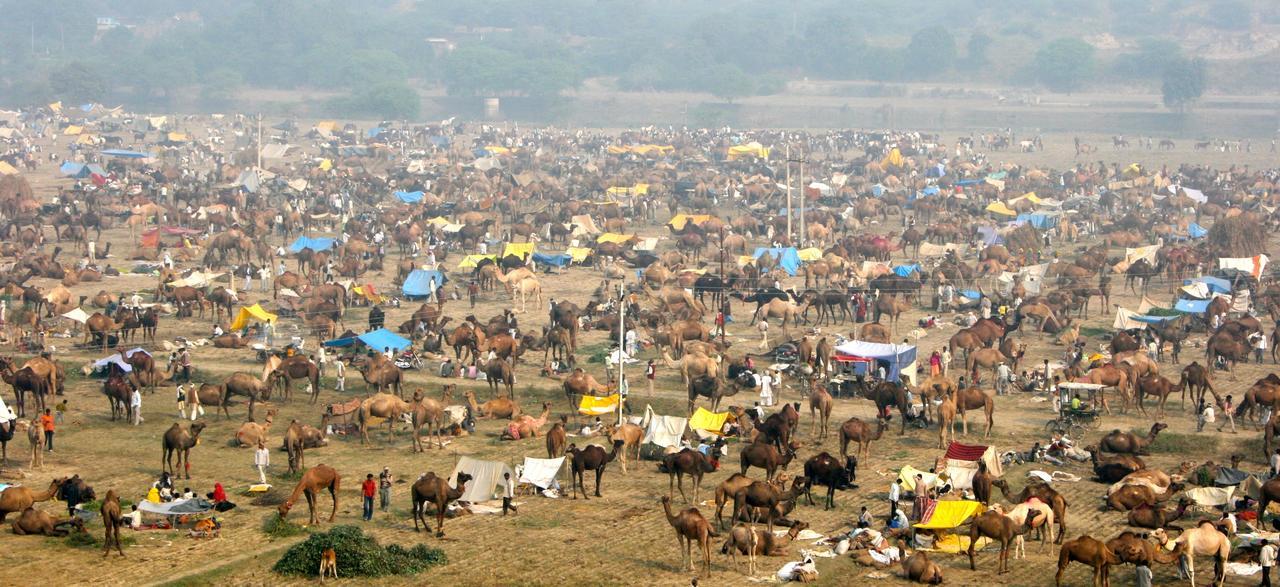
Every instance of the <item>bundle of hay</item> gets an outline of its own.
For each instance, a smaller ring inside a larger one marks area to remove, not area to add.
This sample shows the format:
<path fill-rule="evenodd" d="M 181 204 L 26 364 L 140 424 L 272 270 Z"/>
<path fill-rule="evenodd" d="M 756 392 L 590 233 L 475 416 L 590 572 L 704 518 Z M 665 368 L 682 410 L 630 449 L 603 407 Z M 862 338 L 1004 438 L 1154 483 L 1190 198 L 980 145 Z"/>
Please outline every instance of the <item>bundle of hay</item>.
<path fill-rule="evenodd" d="M 1266 252 L 1266 232 L 1261 218 L 1256 213 L 1246 212 L 1241 214 L 1220 219 L 1210 227 L 1207 237 L 1208 246 L 1211 253 L 1219 257 L 1249 257 Z"/>
<path fill-rule="evenodd" d="M 1003 236 L 1006 248 L 1016 255 L 1020 255 L 1041 249 L 1042 242 L 1039 233 L 1032 224 L 1028 222 L 1021 225 Z"/>

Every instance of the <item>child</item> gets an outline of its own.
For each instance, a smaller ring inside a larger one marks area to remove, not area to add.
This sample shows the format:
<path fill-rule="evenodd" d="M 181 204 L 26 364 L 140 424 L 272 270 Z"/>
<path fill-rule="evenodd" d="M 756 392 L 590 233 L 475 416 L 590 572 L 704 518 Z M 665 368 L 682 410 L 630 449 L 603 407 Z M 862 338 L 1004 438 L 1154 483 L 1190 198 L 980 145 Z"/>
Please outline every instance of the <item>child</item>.
<path fill-rule="evenodd" d="M 503 515 L 506 516 L 509 509 L 512 513 L 519 514 L 516 506 L 512 505 L 512 500 L 514 496 L 514 485 L 511 481 L 510 477 L 510 473 L 504 473 L 503 476 L 505 486 L 503 492 Z"/>

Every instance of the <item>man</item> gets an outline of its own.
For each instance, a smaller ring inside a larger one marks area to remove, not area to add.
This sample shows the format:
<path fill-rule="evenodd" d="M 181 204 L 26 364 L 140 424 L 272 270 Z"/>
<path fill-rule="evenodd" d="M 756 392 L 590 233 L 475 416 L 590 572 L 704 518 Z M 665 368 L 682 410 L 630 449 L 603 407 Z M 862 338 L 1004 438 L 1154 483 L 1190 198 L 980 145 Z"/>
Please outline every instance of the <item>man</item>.
<path fill-rule="evenodd" d="M 260 477 L 260 482 L 265 485 L 267 482 L 265 476 L 265 470 L 269 465 L 269 452 L 264 442 L 259 440 L 254 457 L 254 465 L 257 469 Z"/>
<path fill-rule="evenodd" d="M 266 292 L 268 289 L 268 281 L 271 275 L 271 271 L 266 264 L 259 269 L 259 292 Z"/>
<path fill-rule="evenodd" d="M 941 358 L 942 375 L 946 377 L 948 373 L 949 367 L 953 357 L 948 347 L 944 347 L 942 351 Z"/>
<path fill-rule="evenodd" d="M 1010 382 L 1012 373 L 1010 367 L 1003 361 L 999 363 L 997 370 L 997 378 L 996 383 L 997 395 L 1006 395 L 1009 382 Z"/>
<path fill-rule="evenodd" d="M 1231 428 L 1231 433 L 1236 434 L 1237 432 L 1234 420 L 1234 410 L 1233 395 L 1227 395 L 1221 407 L 1224 415 L 1224 420 L 1217 428 L 1218 432 L 1222 432 L 1225 426 L 1229 423 Z"/>
<path fill-rule="evenodd" d="M 648 389 L 648 394 L 653 396 L 654 390 L 654 386 L 656 375 L 656 367 L 653 359 L 649 359 L 647 363 L 645 373 Z"/>
<path fill-rule="evenodd" d="M 390 492 L 393 482 L 393 478 L 388 467 L 384 467 L 383 471 L 379 474 L 379 486 L 380 508 L 382 511 L 386 511 L 390 504 Z"/>
<path fill-rule="evenodd" d="M 1070 403 L 1071 410 L 1076 411 L 1080 410 L 1082 402 L 1080 398 L 1079 393 L 1075 393 Z"/>
<path fill-rule="evenodd" d="M 890 519 L 894 518 L 898 509 L 898 503 L 900 499 L 902 490 L 901 481 L 899 478 L 891 486 L 888 497 L 890 504 Z"/>
<path fill-rule="evenodd" d="M 1197 432 L 1201 432 L 1206 424 L 1210 424 L 1214 423 L 1216 418 L 1214 409 L 1212 403 L 1202 401 L 1202 409 L 1200 412 L 1198 420 Z"/>
<path fill-rule="evenodd" d="M 54 452 L 54 447 L 53 442 L 55 431 L 55 421 L 50 409 L 46 408 L 43 415 L 40 416 L 40 423 L 44 432 L 46 448 L 46 452 Z"/>
<path fill-rule="evenodd" d="M 504 485 L 503 494 L 503 516 L 507 515 L 508 510 L 518 515 L 517 507 L 512 504 L 514 496 L 514 489 L 515 485 L 510 478 L 510 473 L 503 472 Z"/>
<path fill-rule="evenodd" d="M 476 302 L 479 292 L 479 287 L 476 281 L 473 280 L 468 283 L 467 289 L 469 302 L 471 308 L 475 308 Z"/>
<path fill-rule="evenodd" d="M 180 347 L 177 358 L 178 372 L 182 378 L 182 382 L 191 382 L 191 377 L 190 371 L 191 369 L 191 359 L 189 351 L 186 347 Z"/>
<path fill-rule="evenodd" d="M 762 318 L 758 323 L 757 327 L 761 335 L 761 339 L 760 348 L 763 350 L 769 350 L 768 337 L 768 332 L 769 326 L 766 319 Z"/>
<path fill-rule="evenodd" d="M 377 489 L 377 485 L 374 480 L 372 473 L 368 473 L 362 485 L 363 507 L 363 519 L 369 522 L 372 518 L 374 508 L 373 505 L 373 499 Z"/>
<path fill-rule="evenodd" d="M 345 362 L 340 358 L 334 362 L 336 383 L 336 391 L 341 392 L 345 392 Z"/>
<path fill-rule="evenodd" d="M 858 528 L 870 528 L 874 520 L 866 506 L 862 506 L 858 521 Z"/>
<path fill-rule="evenodd" d="M 133 416 L 133 425 L 138 426 L 144 420 L 141 415 L 142 397 L 139 389 L 134 388 L 130 397 L 130 406 Z"/>
<path fill-rule="evenodd" d="M 1253 346 L 1255 358 L 1255 363 L 1261 364 L 1263 361 L 1263 357 L 1267 348 L 1267 337 L 1260 333 L 1254 333 L 1255 338 Z"/>
<path fill-rule="evenodd" d="M 122 515 L 122 520 L 132 529 L 136 530 L 141 528 L 142 512 L 138 510 L 138 505 L 132 504 L 130 513 Z"/>
<path fill-rule="evenodd" d="M 1261 544 L 1262 544 L 1259 555 L 1259 560 L 1262 567 L 1262 577 L 1260 585 L 1264 587 L 1270 587 L 1271 583 L 1270 579 L 1271 569 L 1275 566 L 1277 554 L 1277 546 L 1266 539 L 1262 539 Z"/>

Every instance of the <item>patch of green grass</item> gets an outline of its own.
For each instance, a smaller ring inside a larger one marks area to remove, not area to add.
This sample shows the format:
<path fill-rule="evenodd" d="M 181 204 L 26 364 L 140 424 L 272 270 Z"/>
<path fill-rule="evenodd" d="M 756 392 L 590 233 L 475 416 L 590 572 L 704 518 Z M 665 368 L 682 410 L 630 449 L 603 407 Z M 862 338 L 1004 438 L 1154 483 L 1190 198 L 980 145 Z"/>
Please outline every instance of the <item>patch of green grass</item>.
<path fill-rule="evenodd" d="M 87 532 L 73 532 L 62 538 L 51 537 L 46 540 L 53 544 L 61 544 L 71 548 L 86 549 L 101 549 L 103 546 L 103 540 L 95 533 Z M 120 533 L 121 545 L 124 547 L 129 547 L 136 543 L 136 539 L 132 536 L 126 533 Z"/>
<path fill-rule="evenodd" d="M 1111 332 L 1109 328 L 1082 326 L 1080 330 L 1080 335 L 1084 337 L 1091 338 L 1104 336 L 1108 336 Z"/>
<path fill-rule="evenodd" d="M 84 511 L 99 512 L 102 505 L 101 499 L 83 503 L 80 506 Z M 126 513 L 130 510 L 131 506 L 134 502 L 126 499 L 119 499 L 121 511 Z"/>
<path fill-rule="evenodd" d="M 306 528 L 282 518 L 278 514 L 274 512 L 265 517 L 263 521 L 262 528 L 263 532 L 273 539 L 286 538 L 303 535 L 308 532 Z"/>
<path fill-rule="evenodd" d="M 1151 453 L 1182 454 L 1207 454 L 1217 451 L 1220 441 L 1219 436 L 1207 433 L 1193 434 L 1174 433 L 1165 431 L 1160 433 L 1148 448 Z M 1130 431 L 1136 436 L 1145 437 L 1149 431 L 1149 428 L 1135 428 Z"/>

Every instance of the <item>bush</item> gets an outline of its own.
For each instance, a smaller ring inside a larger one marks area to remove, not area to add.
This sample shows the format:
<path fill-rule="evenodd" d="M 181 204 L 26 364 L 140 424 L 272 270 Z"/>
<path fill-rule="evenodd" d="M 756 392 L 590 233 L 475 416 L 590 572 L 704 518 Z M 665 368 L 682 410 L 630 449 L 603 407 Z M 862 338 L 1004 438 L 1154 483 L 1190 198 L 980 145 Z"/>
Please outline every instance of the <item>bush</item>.
<path fill-rule="evenodd" d="M 286 538 L 301 535 L 306 533 L 306 528 L 280 517 L 277 513 L 273 512 L 265 518 L 262 527 L 264 533 L 273 538 Z"/>
<path fill-rule="evenodd" d="M 273 567 L 274 572 L 286 575 L 309 576 L 317 572 L 322 552 L 328 548 L 333 548 L 337 556 L 337 564 L 343 576 L 377 577 L 391 575 L 411 575 L 448 562 L 444 551 L 420 544 L 408 549 L 396 544 L 381 548 L 373 537 L 367 536 L 358 527 L 350 525 L 335 526 L 329 532 L 313 534 L 306 540 L 290 548 Z"/>

